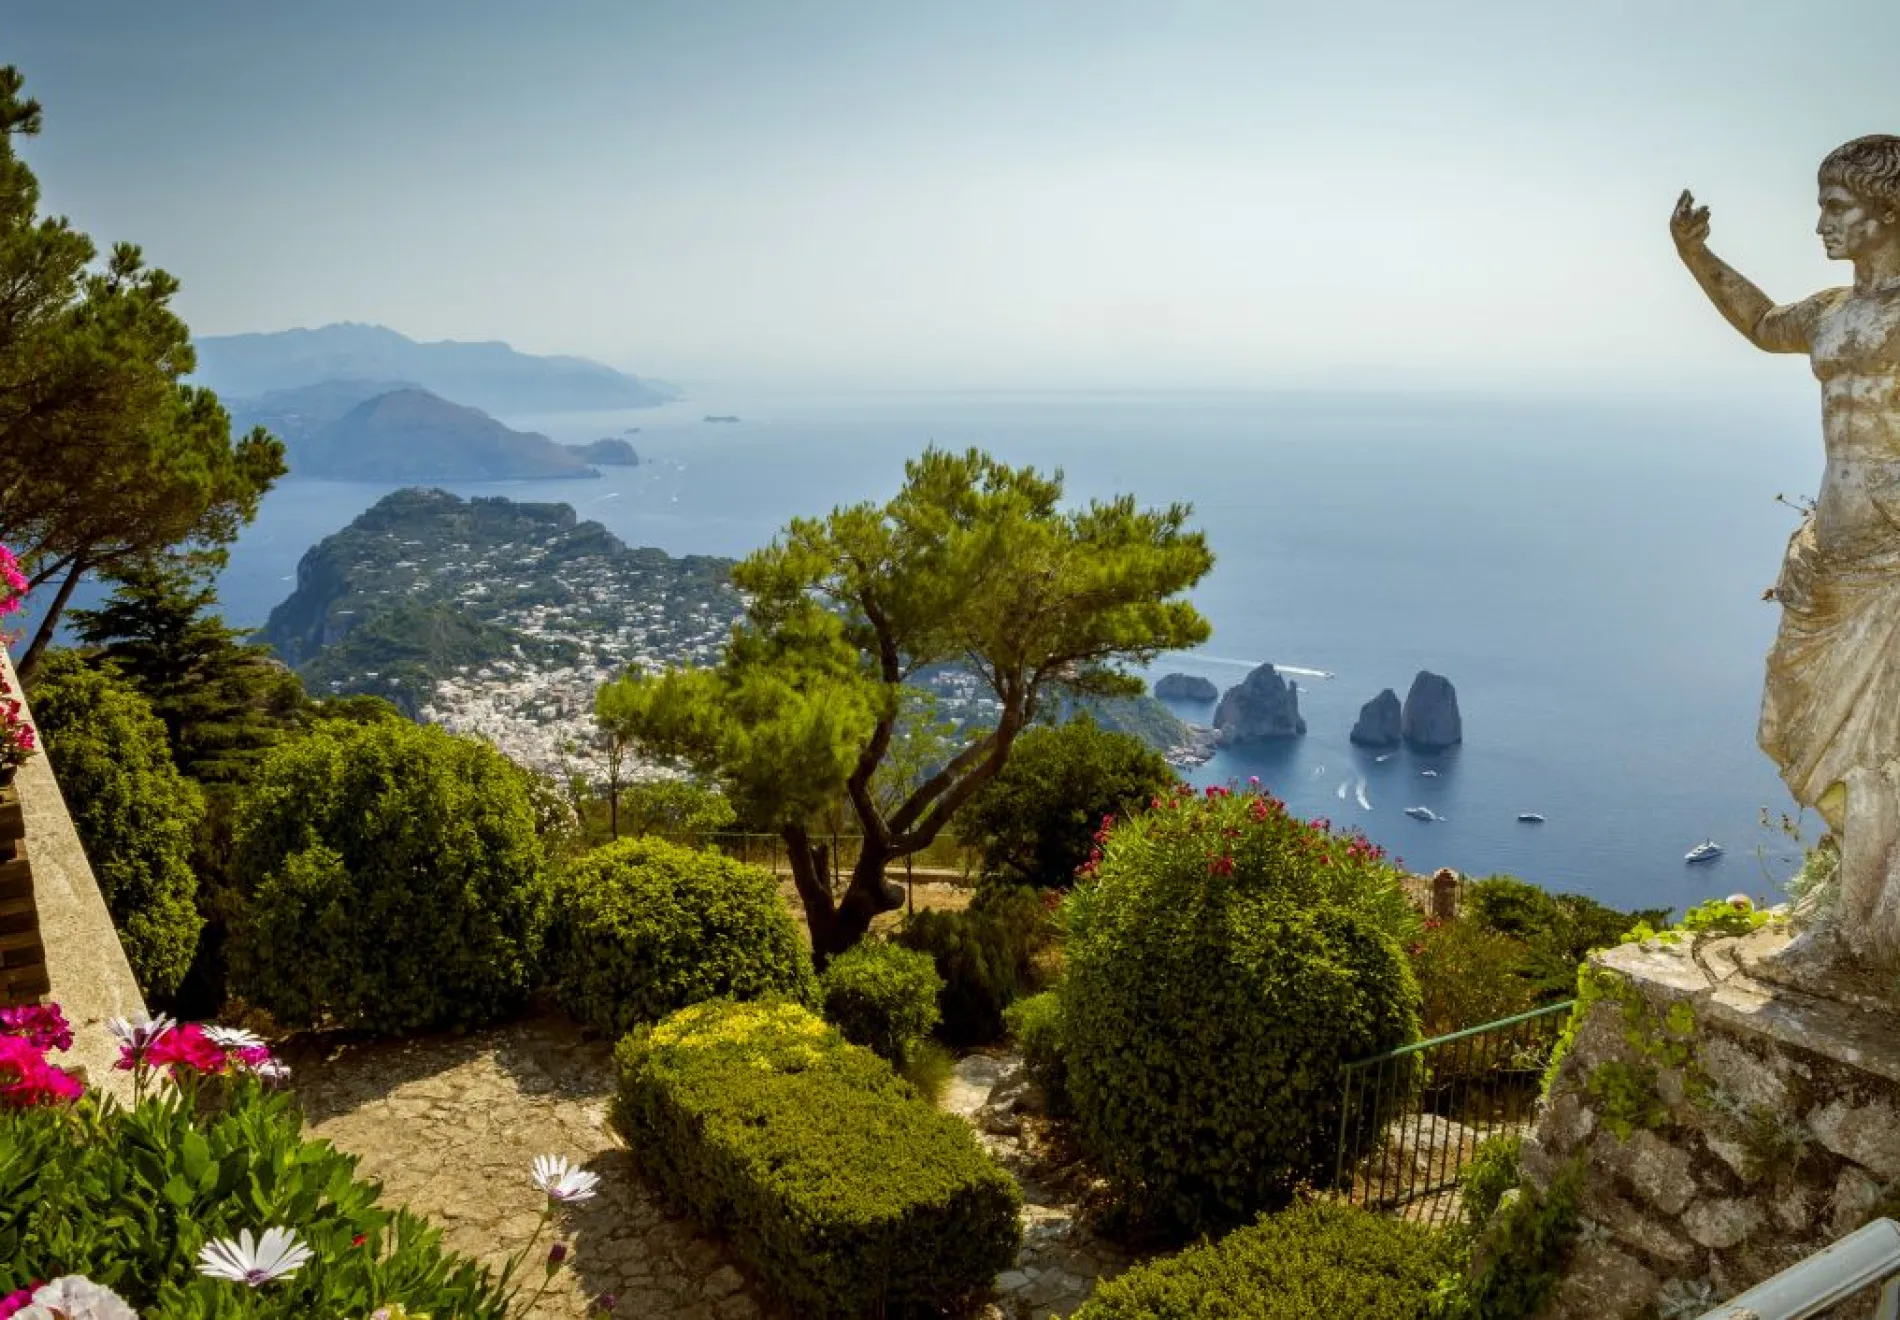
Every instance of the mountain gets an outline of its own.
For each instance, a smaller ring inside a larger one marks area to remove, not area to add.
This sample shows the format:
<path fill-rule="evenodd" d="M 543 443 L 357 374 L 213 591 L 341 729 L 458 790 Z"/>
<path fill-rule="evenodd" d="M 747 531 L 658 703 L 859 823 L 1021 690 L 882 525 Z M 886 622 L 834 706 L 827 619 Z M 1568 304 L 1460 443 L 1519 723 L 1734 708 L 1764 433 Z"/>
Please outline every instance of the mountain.
<path fill-rule="evenodd" d="M 521 354 L 503 342 L 417 341 L 381 326 L 343 322 L 318 328 L 207 337 L 196 341 L 197 369 L 191 381 L 233 398 L 246 398 L 333 381 L 401 381 L 493 413 L 512 414 L 653 407 L 675 397 L 671 391 L 589 360 L 566 356 L 544 357 Z"/>
<path fill-rule="evenodd" d="M 449 402 L 424 389 L 409 387 L 381 392 L 358 403 L 329 422 L 314 422 L 315 411 L 297 415 L 297 437 L 284 433 L 291 473 L 304 477 L 381 482 L 475 481 L 600 475 L 581 456 L 539 434 L 515 431 L 477 409 Z M 346 390 L 324 394 L 320 390 L 299 392 L 333 406 L 348 396 Z"/>
<path fill-rule="evenodd" d="M 221 399 L 232 416 L 234 431 L 247 431 L 251 426 L 263 425 L 295 452 L 297 447 L 362 403 L 393 391 L 422 389 L 413 381 L 365 379 L 334 379 L 310 385 L 270 391 L 257 398 L 239 398 L 226 395 Z"/>
<path fill-rule="evenodd" d="M 611 466 L 639 466 L 638 454 L 626 440 L 616 437 L 608 437 L 584 444 L 568 444 L 563 446 L 587 463 Z"/>

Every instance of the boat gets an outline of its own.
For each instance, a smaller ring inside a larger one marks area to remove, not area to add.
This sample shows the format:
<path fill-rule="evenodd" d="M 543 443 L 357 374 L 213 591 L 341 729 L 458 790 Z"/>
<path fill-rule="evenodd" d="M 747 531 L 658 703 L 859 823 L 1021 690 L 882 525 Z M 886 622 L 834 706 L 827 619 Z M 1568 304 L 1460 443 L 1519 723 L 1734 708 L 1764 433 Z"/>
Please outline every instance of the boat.
<path fill-rule="evenodd" d="M 1425 769 L 1420 772 L 1422 777 L 1438 777 L 1438 771 L 1434 769 Z"/>
<path fill-rule="evenodd" d="M 703 417 L 703 422 L 708 423 L 736 423 L 740 421 L 739 417 L 735 415 L 707 415 Z"/>
<path fill-rule="evenodd" d="M 1546 819 L 1544 815 L 1534 812 L 1522 812 L 1517 814 L 1516 818 L 1519 822 L 1528 823 L 1544 823 Z"/>
<path fill-rule="evenodd" d="M 1443 820 L 1428 807 L 1420 806 L 1412 806 L 1404 809 L 1404 814 L 1420 820 L 1431 821 Z"/>
<path fill-rule="evenodd" d="M 1708 861 L 1712 860 L 1722 854 L 1723 850 L 1721 846 L 1711 839 L 1707 839 L 1702 843 L 1695 846 L 1686 853 L 1684 858 L 1685 862 L 1690 864 Z"/>

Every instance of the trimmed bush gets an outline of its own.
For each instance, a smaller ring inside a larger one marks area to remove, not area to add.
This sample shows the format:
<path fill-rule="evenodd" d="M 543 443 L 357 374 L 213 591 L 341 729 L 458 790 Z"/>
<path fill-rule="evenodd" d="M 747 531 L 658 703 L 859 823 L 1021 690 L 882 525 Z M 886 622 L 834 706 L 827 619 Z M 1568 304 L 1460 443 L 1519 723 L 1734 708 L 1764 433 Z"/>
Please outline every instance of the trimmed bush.
<path fill-rule="evenodd" d="M 984 1152 L 967 1123 L 928 1104 L 883 1061 L 796 1004 L 710 1002 L 686 1008 L 658 1025 L 630 1033 L 615 1051 L 620 1077 L 615 1119 L 642 1169 L 674 1204 L 721 1231 L 795 1314 L 820 1320 L 937 1315 L 948 1302 L 982 1292 L 1013 1259 L 1020 1240 L 1018 1186 Z"/>
<path fill-rule="evenodd" d="M 810 957 L 771 875 L 721 854 L 644 837 L 606 845 L 579 857 L 555 882 L 546 964 L 555 997 L 580 1022 L 617 1038 L 638 1023 L 652 1023 L 681 1008 L 710 998 L 752 999 L 777 994 L 815 1005 L 818 994 Z"/>
<path fill-rule="evenodd" d="M 898 944 L 930 955 L 944 984 L 939 996 L 941 1038 L 954 1045 L 979 1045 L 994 1042 L 1004 1035 L 1003 1011 L 1015 998 L 1038 988 L 1037 958 L 1054 942 L 1055 932 L 1048 908 L 1035 892 L 1016 886 L 983 889 L 968 910 L 926 910 L 915 914 L 894 937 Z"/>
<path fill-rule="evenodd" d="M 1322 1200 L 1283 1211 L 1221 1239 L 1136 1268 L 1101 1286 L 1076 1314 L 1076 1320 L 1305 1320 L 1319 1315 L 1356 1320 L 1416 1320 L 1425 1314 L 1438 1279 L 1459 1268 L 1455 1248 L 1449 1239 L 1414 1224 Z"/>
<path fill-rule="evenodd" d="M 363 724 L 328 722 L 272 751 L 238 804 L 232 874 L 249 883 L 232 924 L 229 948 L 231 989 L 288 1026 L 332 1023 L 392 1034 L 490 1021 L 518 1007 L 531 985 L 539 957 L 548 899 L 535 816 L 522 773 L 490 745 L 433 727 L 388 721 Z"/>
<path fill-rule="evenodd" d="M 210 1316 L 366 1317 L 374 1307 L 400 1304 L 410 1315 L 504 1320 L 510 1308 L 484 1268 L 441 1247 L 440 1232 L 406 1210 L 378 1205 L 379 1187 L 355 1177 L 357 1159 L 322 1141 L 303 1140 L 301 1112 L 288 1095 L 266 1092 L 251 1078 L 214 1107 L 168 1085 L 132 1110 L 86 1097 L 73 1113 L 64 1107 L 0 1108 L 0 1298 L 35 1281 L 77 1273 L 114 1290 L 149 1320 L 201 1320 Z M 256 1291 L 199 1274 L 196 1256 L 207 1241 L 266 1226 L 290 1227 L 315 1256 L 297 1272 Z M 521 1200 L 531 1201 L 524 1174 Z"/>
<path fill-rule="evenodd" d="M 1066 1049 L 1062 1037 L 1062 1009 L 1059 994 L 1049 991 L 1017 1000 L 1004 1013 L 1006 1025 L 1022 1054 L 1026 1073 L 1042 1089 L 1048 1112 L 1054 1116 L 1065 1116 L 1070 1108 L 1067 1085 Z"/>
<path fill-rule="evenodd" d="M 1094 873 L 1065 903 L 1067 972 L 1059 987 L 1069 1093 L 1083 1141 L 1136 1216 L 1189 1233 L 1237 1225 L 1285 1203 L 1297 1184 L 1331 1175 L 1340 1126 L 1339 1064 L 1416 1038 L 1419 994 L 1401 943 L 1419 929 L 1394 872 L 1371 844 L 1289 816 L 1275 798 L 1210 791 L 1210 797 L 1172 799 L 1108 832 Z M 1372 1140 L 1381 1126 L 1376 1120 L 1355 1127 Z"/>
<path fill-rule="evenodd" d="M 90 668 L 71 651 L 47 651 L 31 694 L 33 713 L 71 815 L 135 976 L 148 997 L 165 1002 L 178 989 L 192 961 L 204 923 L 196 903 L 198 881 L 190 862 L 193 840 L 207 809 L 200 789 L 175 769 L 163 724 L 143 696 L 114 670 Z"/>
<path fill-rule="evenodd" d="M 824 1015 L 853 1043 L 865 1046 L 900 1068 L 939 1020 L 938 996 L 944 985 L 930 956 L 879 940 L 867 939 L 832 961 L 821 976 Z"/>

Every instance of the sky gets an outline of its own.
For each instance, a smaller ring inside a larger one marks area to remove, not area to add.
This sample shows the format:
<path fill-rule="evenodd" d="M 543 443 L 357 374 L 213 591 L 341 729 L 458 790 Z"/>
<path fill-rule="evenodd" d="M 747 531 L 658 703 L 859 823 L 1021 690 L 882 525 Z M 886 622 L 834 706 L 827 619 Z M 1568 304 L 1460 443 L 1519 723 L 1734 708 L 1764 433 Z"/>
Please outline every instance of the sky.
<path fill-rule="evenodd" d="M 527 352 L 581 354 L 646 376 L 733 388 L 1183 390 L 1281 387 L 1743 391 L 1805 376 L 1800 359 L 1765 360 L 1723 324 L 1674 257 L 1666 217 L 1683 186 L 1712 208 L 1712 247 L 1783 302 L 1846 279 L 1813 237 L 1815 168 L 1828 149 L 1865 132 L 1900 132 L 1900 3 L 1847 0 L 1817 10 L 1790 0 L 1387 0 L 893 3 L 889 0 L 337 0 L 300 5 L 219 0 L 0 0 L 0 61 L 17 65 L 46 111 L 44 134 L 24 146 L 47 205 L 102 241 L 131 240 L 183 282 L 177 306 L 201 336 L 353 321 L 382 323 L 419 339 L 502 339 Z"/>

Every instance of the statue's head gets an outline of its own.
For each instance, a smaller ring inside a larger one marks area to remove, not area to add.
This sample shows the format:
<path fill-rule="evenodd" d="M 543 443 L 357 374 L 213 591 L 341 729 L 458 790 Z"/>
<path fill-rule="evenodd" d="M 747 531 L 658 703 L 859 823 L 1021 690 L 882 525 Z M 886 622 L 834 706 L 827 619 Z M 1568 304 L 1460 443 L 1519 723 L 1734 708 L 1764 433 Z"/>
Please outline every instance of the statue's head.
<path fill-rule="evenodd" d="M 1820 217 L 1815 228 L 1830 258 L 1851 260 L 1887 245 L 1900 242 L 1900 135 L 1867 135 L 1848 142 L 1832 151 L 1823 161 L 1818 176 Z"/>

